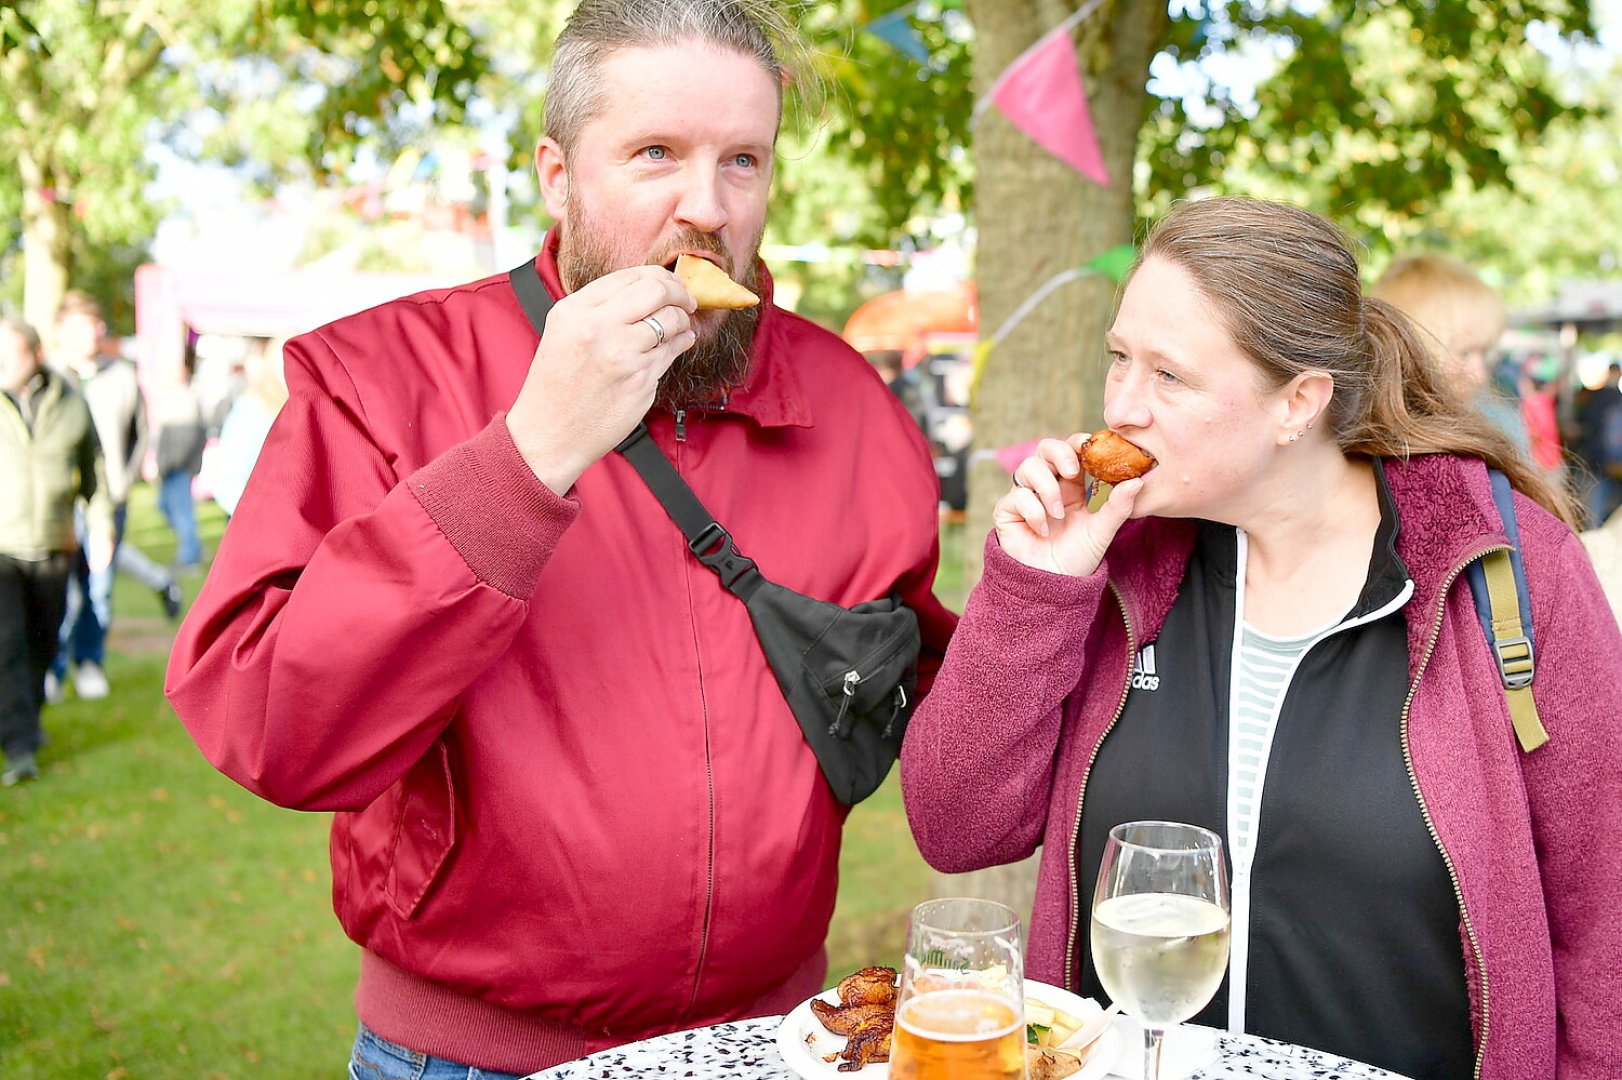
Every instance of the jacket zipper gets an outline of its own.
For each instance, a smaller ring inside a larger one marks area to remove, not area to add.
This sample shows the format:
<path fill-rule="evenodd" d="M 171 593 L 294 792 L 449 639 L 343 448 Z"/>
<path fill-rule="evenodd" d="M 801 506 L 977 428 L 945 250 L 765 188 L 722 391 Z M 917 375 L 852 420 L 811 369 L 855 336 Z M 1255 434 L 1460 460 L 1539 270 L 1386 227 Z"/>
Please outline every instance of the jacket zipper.
<path fill-rule="evenodd" d="M 705 689 L 701 652 L 698 648 L 698 639 L 695 614 L 689 598 L 689 617 L 694 626 L 695 666 L 699 673 L 699 688 L 704 740 L 704 755 L 708 820 L 706 840 L 705 895 L 700 940 L 693 985 L 688 1005 L 683 1015 L 690 1015 L 696 1003 L 707 957 L 708 941 L 713 914 L 716 854 L 715 847 L 715 786 L 707 700 Z M 686 442 L 685 409 L 675 412 L 676 426 L 676 441 L 680 444 Z M 681 462 L 679 450 L 674 462 L 679 471 Z"/>
<path fill-rule="evenodd" d="M 1421 792 L 1413 765 L 1409 734 L 1409 724 L 1411 705 L 1438 640 L 1449 592 L 1456 579 L 1469 564 L 1496 550 L 1509 550 L 1508 545 L 1488 546 L 1455 566 L 1444 580 L 1439 596 L 1437 609 L 1421 659 L 1402 709 L 1400 729 L 1403 755 L 1411 786 L 1432 840 L 1442 857 L 1452 885 L 1470 947 L 1475 959 L 1481 990 L 1481 1029 L 1472 1076 L 1473 1080 L 1480 1080 L 1484 1062 L 1485 1047 L 1490 1031 L 1490 998 L 1487 972 L 1481 947 L 1468 910 L 1453 861 L 1441 842 L 1428 807 Z"/>
<path fill-rule="evenodd" d="M 1132 680 L 1132 657 L 1136 655 L 1135 634 L 1124 600 L 1113 581 L 1108 584 L 1120 608 L 1127 635 L 1127 668 L 1121 692 L 1114 714 L 1092 747 L 1078 793 L 1073 829 L 1069 839 L 1068 864 L 1068 883 L 1071 895 L 1073 916 L 1068 927 L 1063 975 L 1068 989 L 1079 985 L 1079 973 L 1074 970 L 1076 941 L 1081 913 L 1081 902 L 1076 864 L 1082 810 L 1088 778 L 1102 744 L 1124 710 Z"/>

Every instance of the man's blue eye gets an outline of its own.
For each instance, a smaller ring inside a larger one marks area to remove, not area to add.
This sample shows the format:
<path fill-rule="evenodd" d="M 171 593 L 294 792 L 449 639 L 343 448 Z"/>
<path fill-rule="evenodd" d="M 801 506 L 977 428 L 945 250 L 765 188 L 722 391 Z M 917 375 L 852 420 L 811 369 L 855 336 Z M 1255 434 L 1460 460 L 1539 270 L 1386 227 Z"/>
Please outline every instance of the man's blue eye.
<path fill-rule="evenodd" d="M 664 160 L 669 152 L 663 146 L 652 146 L 645 149 L 645 153 L 653 160 Z"/>

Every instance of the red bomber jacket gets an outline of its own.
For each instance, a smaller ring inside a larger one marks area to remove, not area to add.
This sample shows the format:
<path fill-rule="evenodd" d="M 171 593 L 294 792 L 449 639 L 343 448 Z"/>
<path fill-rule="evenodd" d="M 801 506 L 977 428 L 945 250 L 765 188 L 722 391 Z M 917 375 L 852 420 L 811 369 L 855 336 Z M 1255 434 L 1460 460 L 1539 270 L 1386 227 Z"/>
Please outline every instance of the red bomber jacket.
<path fill-rule="evenodd" d="M 361 949 L 360 1018 L 388 1039 L 483 1068 L 524 1072 L 651 1034 L 788 1008 L 784 987 L 803 997 L 820 989 L 822 946 L 833 908 L 843 808 L 834 800 L 760 651 L 744 606 L 702 565 L 631 466 L 615 454 L 592 465 L 563 499 L 541 485 L 517 453 L 504 422 L 538 343 L 503 275 L 386 303 L 291 340 L 286 355 L 290 393 L 172 654 L 165 689 L 197 744 L 216 767 L 262 797 L 287 807 L 337 811 L 331 834 L 334 910 Z M 845 605 L 899 591 L 923 624 L 922 686 L 928 686 L 956 620 L 930 592 L 937 563 L 937 479 L 918 427 L 865 361 L 831 334 L 771 304 L 769 279 L 749 377 L 718 412 L 650 415 L 650 432 L 705 504 L 773 581 Z M 538 263 L 549 290 L 560 297 L 552 236 Z"/>

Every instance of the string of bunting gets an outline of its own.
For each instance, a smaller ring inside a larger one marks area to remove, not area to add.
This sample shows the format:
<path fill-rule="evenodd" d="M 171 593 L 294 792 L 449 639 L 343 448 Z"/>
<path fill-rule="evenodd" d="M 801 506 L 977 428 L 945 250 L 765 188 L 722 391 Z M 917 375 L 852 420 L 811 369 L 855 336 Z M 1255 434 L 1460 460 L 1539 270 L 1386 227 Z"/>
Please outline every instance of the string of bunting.
<path fill-rule="evenodd" d="M 911 15 L 919 6 L 919 0 L 912 1 L 870 21 L 863 28 L 921 66 L 934 68 L 931 55 L 921 36 L 911 22 Z"/>
<path fill-rule="evenodd" d="M 1057 289 L 1068 283 L 1097 275 L 1108 277 L 1117 284 L 1123 282 L 1136 256 L 1135 248 L 1131 245 L 1120 245 L 1098 255 L 1085 264 L 1056 273 L 1040 286 L 1010 314 L 990 337 L 983 337 L 974 347 L 971 388 L 977 387 L 988 355 L 1040 304 Z"/>
<path fill-rule="evenodd" d="M 1101 186 L 1110 185 L 1076 57 L 1072 31 L 1101 7 L 1104 0 L 1090 0 L 1022 52 L 1002 72 L 976 104 L 971 116 L 971 128 L 991 105 L 996 105 L 1012 123 L 1045 149 Z M 933 67 L 929 50 L 911 22 L 913 16 L 931 8 L 938 18 L 941 9 L 915 0 L 868 22 L 863 28 L 922 66 Z"/>

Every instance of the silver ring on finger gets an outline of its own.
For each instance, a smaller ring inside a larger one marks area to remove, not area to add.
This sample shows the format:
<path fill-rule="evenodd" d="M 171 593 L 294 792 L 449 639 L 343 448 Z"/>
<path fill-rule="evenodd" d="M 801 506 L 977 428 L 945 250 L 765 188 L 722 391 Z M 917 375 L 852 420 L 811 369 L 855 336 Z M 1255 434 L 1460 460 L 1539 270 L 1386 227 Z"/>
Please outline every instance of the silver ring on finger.
<path fill-rule="evenodd" d="M 650 314 L 641 320 L 651 328 L 655 335 L 655 339 L 653 348 L 657 348 L 664 343 L 666 336 L 666 331 L 660 322 L 654 315 Z"/>

